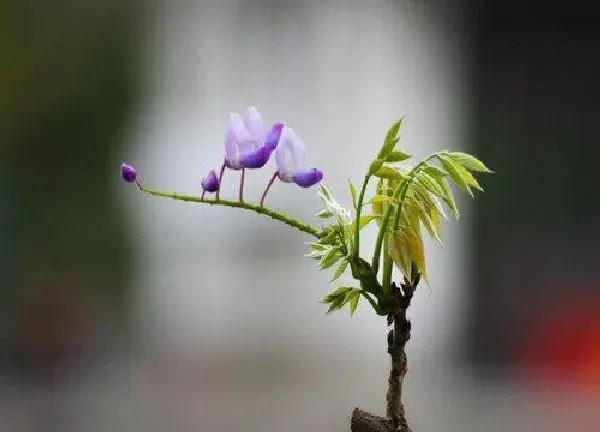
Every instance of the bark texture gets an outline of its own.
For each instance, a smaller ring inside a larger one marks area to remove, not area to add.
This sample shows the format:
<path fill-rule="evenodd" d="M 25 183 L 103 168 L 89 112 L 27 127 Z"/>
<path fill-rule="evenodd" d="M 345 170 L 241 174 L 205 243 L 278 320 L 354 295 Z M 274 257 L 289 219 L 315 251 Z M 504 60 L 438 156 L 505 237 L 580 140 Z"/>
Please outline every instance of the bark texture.
<path fill-rule="evenodd" d="M 391 358 L 391 367 L 388 382 L 388 389 L 386 397 L 386 417 L 376 416 L 356 408 L 353 412 L 351 422 L 351 432 L 411 432 L 406 418 L 405 411 L 402 401 L 402 387 L 404 378 L 407 372 L 407 358 L 405 348 L 410 338 L 411 324 L 407 317 L 407 310 L 411 302 L 417 280 L 412 286 L 406 283 L 401 285 L 402 290 L 394 284 L 393 291 L 396 306 L 393 314 L 388 316 L 388 325 L 394 325 L 389 331 L 387 339 L 388 345 L 388 352 Z"/>

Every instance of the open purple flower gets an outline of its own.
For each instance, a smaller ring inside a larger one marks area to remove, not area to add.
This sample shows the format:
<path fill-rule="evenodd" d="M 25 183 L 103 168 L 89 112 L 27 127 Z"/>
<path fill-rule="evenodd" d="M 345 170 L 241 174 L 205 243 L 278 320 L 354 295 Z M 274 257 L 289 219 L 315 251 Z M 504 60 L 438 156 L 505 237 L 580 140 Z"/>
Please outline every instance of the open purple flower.
<path fill-rule="evenodd" d="M 265 130 L 261 115 L 255 107 L 250 106 L 246 111 L 243 117 L 235 113 L 230 114 L 229 121 L 225 137 L 225 158 L 218 179 L 221 184 L 225 168 L 236 170 L 242 170 L 239 192 L 239 200 L 243 202 L 243 190 L 245 169 L 255 169 L 263 167 L 268 161 L 272 152 L 276 147 L 283 129 L 283 124 L 279 123 L 274 124 L 270 129 Z M 219 191 L 217 191 L 216 199 L 219 199 Z"/>
<path fill-rule="evenodd" d="M 275 157 L 277 165 L 277 175 L 282 182 L 289 183 L 294 183 L 301 187 L 306 188 L 310 187 L 320 182 L 323 178 L 323 172 L 316 168 L 308 167 L 305 160 L 305 146 L 303 142 L 295 133 L 292 129 L 286 126 L 283 130 L 275 152 Z"/>
<path fill-rule="evenodd" d="M 231 169 L 237 170 L 245 168 L 254 169 L 263 167 L 268 161 L 279 140 L 283 126 L 280 122 L 274 125 L 268 130 L 265 130 L 261 116 L 257 109 L 252 106 L 248 108 L 243 117 L 235 113 L 230 114 L 229 122 L 226 133 L 225 140 L 225 166 Z"/>
<path fill-rule="evenodd" d="M 211 170 L 207 175 L 207 176 L 202 179 L 201 184 L 203 190 L 203 194 L 205 192 L 213 193 L 220 189 L 219 188 L 220 184 L 216 174 L 214 170 Z"/>

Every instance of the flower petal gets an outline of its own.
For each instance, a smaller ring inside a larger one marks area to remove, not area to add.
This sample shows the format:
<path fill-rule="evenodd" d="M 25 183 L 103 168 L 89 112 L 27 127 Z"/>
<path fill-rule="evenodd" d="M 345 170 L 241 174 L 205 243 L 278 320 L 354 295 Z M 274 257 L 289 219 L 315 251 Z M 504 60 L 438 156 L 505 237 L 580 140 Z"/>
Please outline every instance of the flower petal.
<path fill-rule="evenodd" d="M 286 144 L 290 151 L 293 162 L 297 168 L 304 167 L 306 166 L 305 161 L 305 151 L 306 151 L 304 143 L 296 134 L 290 127 L 286 127 L 286 133 L 285 138 Z"/>
<path fill-rule="evenodd" d="M 202 189 L 206 192 L 216 192 L 219 188 L 219 181 L 215 171 L 211 170 L 206 177 L 203 178 L 201 182 Z"/>
<path fill-rule="evenodd" d="M 264 128 L 263 121 L 261 115 L 258 111 L 254 106 L 250 106 L 246 111 L 243 117 L 243 121 L 246 128 L 254 140 L 261 144 L 264 138 Z"/>
<path fill-rule="evenodd" d="M 252 138 L 245 125 L 242 117 L 239 114 L 233 113 L 229 115 L 229 120 L 225 136 L 225 157 L 227 165 L 235 166 L 238 164 L 239 156 L 242 151 L 246 151 L 252 148 Z"/>
<path fill-rule="evenodd" d="M 282 123 L 275 123 L 270 129 L 265 136 L 265 140 L 264 145 L 270 148 L 270 150 L 275 150 L 280 140 L 284 126 Z"/>
<path fill-rule="evenodd" d="M 240 158 L 240 163 L 242 167 L 251 169 L 260 168 L 264 166 L 268 161 L 270 157 L 271 151 L 267 146 L 262 146 L 250 151 L 242 154 Z"/>
<path fill-rule="evenodd" d="M 276 149 L 276 156 L 275 154 L 278 172 L 284 177 L 286 173 L 290 173 L 297 169 L 305 168 L 305 146 L 301 139 L 296 135 L 292 129 L 286 126 L 282 130 L 280 139 Z"/>
<path fill-rule="evenodd" d="M 303 169 L 297 170 L 292 174 L 292 178 L 294 183 L 301 187 L 306 188 L 310 187 L 320 182 L 323 178 L 323 172 L 315 168 L 310 169 Z"/>

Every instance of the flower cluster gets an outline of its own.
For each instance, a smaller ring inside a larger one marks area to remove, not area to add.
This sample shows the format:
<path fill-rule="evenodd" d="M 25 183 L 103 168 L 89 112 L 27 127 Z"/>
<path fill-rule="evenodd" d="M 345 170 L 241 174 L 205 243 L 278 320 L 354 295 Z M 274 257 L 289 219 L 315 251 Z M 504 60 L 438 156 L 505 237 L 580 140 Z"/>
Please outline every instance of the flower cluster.
<path fill-rule="evenodd" d="M 239 191 L 239 201 L 243 202 L 243 194 L 245 171 L 262 168 L 267 164 L 273 153 L 275 153 L 276 170 L 263 193 L 260 203 L 261 208 L 270 188 L 276 179 L 286 183 L 294 183 L 303 188 L 308 188 L 321 182 L 323 178 L 323 171 L 307 165 L 305 156 L 306 150 L 304 143 L 289 126 L 279 122 L 268 128 L 264 125 L 261 115 L 255 107 L 249 106 L 243 116 L 236 113 L 230 114 L 224 140 L 224 157 L 218 176 L 216 170 L 210 170 L 206 176 L 201 180 L 202 194 L 202 200 L 206 193 L 216 193 L 216 200 L 220 199 L 219 193 L 226 169 L 241 171 L 241 175 Z M 121 176 L 124 181 L 141 185 L 138 181 L 135 167 L 125 163 L 121 165 Z"/>
<path fill-rule="evenodd" d="M 289 126 L 279 122 L 266 129 L 260 113 L 255 107 L 250 106 L 242 116 L 236 113 L 230 114 L 224 141 L 225 153 L 219 176 L 212 169 L 202 181 L 203 194 L 215 192 L 218 200 L 220 187 L 226 169 L 242 171 L 240 186 L 239 199 L 243 201 L 244 173 L 246 169 L 258 169 L 264 167 L 268 162 L 272 153 L 275 153 L 276 170 L 263 195 L 261 206 L 270 187 L 276 178 L 286 183 L 296 183 L 299 187 L 307 188 L 320 182 L 323 178 L 323 172 L 307 165 L 305 159 L 305 147 L 302 141 Z"/>

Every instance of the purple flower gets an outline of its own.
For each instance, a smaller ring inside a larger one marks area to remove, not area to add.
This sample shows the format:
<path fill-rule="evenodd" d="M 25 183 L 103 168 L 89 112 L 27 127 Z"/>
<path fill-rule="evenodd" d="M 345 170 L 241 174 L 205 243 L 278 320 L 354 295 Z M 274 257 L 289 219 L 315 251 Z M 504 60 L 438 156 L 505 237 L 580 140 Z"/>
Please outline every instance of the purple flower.
<path fill-rule="evenodd" d="M 268 161 L 279 140 L 283 126 L 280 122 L 276 124 L 266 131 L 260 114 L 255 108 L 251 106 L 247 110 L 243 117 L 235 113 L 230 114 L 229 121 L 225 137 L 225 166 L 231 169 L 238 170 L 244 168 L 254 169 L 264 166 Z"/>
<path fill-rule="evenodd" d="M 211 170 L 207 175 L 207 176 L 202 179 L 201 184 L 203 191 L 211 193 L 216 191 L 219 190 L 219 181 L 217 177 L 215 170 Z"/>
<path fill-rule="evenodd" d="M 121 176 L 124 181 L 128 183 L 132 183 L 136 181 L 137 177 L 137 172 L 134 166 L 131 165 L 126 163 L 122 163 L 120 171 L 121 172 Z"/>
<path fill-rule="evenodd" d="M 287 183 L 294 183 L 301 187 L 306 188 L 310 187 L 320 182 L 323 178 L 323 172 L 315 168 L 308 167 L 305 161 L 305 145 L 292 129 L 286 126 L 282 131 L 279 142 L 275 151 L 275 157 L 277 165 L 277 174 L 280 180 Z"/>

